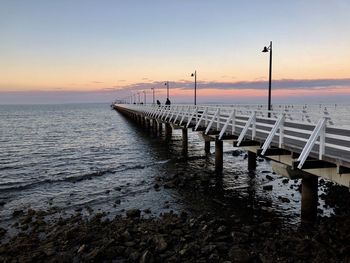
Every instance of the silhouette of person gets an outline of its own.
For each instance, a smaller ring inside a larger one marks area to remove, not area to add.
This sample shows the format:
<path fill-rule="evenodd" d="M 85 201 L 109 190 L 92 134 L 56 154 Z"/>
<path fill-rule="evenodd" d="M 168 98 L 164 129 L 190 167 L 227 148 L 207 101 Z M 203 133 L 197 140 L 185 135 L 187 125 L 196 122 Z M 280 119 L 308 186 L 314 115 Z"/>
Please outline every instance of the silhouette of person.
<path fill-rule="evenodd" d="M 156 101 L 158 102 L 156 102 L 159 107 L 161 106 L 161 104 L 159 100 Z"/>
<path fill-rule="evenodd" d="M 165 103 L 165 105 L 170 105 L 171 103 L 168 97 Z"/>

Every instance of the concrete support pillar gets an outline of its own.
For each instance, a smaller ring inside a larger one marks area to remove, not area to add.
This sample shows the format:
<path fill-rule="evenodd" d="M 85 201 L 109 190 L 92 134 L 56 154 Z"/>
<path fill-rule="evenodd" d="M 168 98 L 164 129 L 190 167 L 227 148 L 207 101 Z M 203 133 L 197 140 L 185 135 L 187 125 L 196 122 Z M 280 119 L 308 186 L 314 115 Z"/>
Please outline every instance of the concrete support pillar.
<path fill-rule="evenodd" d="M 150 120 L 146 118 L 145 119 L 145 127 L 147 131 L 150 131 Z"/>
<path fill-rule="evenodd" d="M 172 128 L 170 124 L 169 123 L 165 123 L 165 134 L 168 139 L 171 138 L 172 134 Z"/>
<path fill-rule="evenodd" d="M 158 126 L 157 128 L 158 125 L 155 119 L 152 119 L 152 130 L 155 136 L 156 134 L 157 136 L 157 132 Z"/>
<path fill-rule="evenodd" d="M 162 133 L 162 129 L 163 130 L 162 126 L 163 126 L 161 122 L 158 122 L 158 131 L 159 137 Z"/>
<path fill-rule="evenodd" d="M 256 170 L 256 162 L 257 156 L 255 152 L 248 151 L 248 170 L 252 171 Z"/>
<path fill-rule="evenodd" d="M 186 128 L 182 128 L 182 151 L 183 155 L 187 155 L 188 151 L 188 129 Z"/>
<path fill-rule="evenodd" d="M 210 154 L 210 141 L 208 140 L 209 141 L 205 141 L 205 148 L 204 146 L 205 152 L 206 154 Z"/>
<path fill-rule="evenodd" d="M 301 211 L 301 221 L 304 223 L 314 223 L 317 217 L 318 193 L 318 177 L 314 175 L 312 175 L 304 174 L 302 180 L 302 190 Z"/>
<path fill-rule="evenodd" d="M 223 141 L 219 140 L 215 140 L 215 170 L 217 173 L 221 173 L 223 169 Z"/>

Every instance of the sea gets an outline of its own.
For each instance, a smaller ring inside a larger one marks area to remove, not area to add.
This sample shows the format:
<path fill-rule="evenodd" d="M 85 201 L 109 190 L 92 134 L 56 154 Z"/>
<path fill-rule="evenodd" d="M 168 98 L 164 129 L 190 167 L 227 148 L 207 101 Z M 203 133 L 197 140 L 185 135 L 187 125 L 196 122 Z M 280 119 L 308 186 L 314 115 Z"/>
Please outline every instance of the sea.
<path fill-rule="evenodd" d="M 88 216 L 98 212 L 104 212 L 111 217 L 124 214 L 126 210 L 133 208 L 150 211 L 149 216 L 157 216 L 161 213 L 172 211 L 176 213 L 184 211 L 195 215 L 204 212 L 217 213 L 223 216 L 246 218 L 245 220 L 256 217 L 257 213 L 267 212 L 284 224 L 298 224 L 300 220 L 300 192 L 297 188 L 301 181 L 295 180 L 284 181 L 282 177 L 272 171 L 270 162 L 264 159 L 259 159 L 256 172 L 252 173 L 247 171 L 247 160 L 244 152 L 237 154 L 237 150 L 229 143 L 224 143 L 224 169 L 222 175 L 216 176 L 214 169 L 214 144 L 210 155 L 204 153 L 204 142 L 200 133 L 189 130 L 188 156 L 184 158 L 182 153 L 181 130 L 173 130 L 171 138 L 167 138 L 150 134 L 119 113 L 111 109 L 110 104 L 62 104 L 60 105 L 0 105 L 0 225 L 11 224 L 14 211 L 31 209 L 51 211 L 62 216 L 73 214 L 78 211 Z M 179 172 L 210 177 L 209 189 L 187 189 L 155 187 L 159 179 Z M 263 190 L 263 185 L 273 185 L 273 191 Z M 289 202 L 281 202 L 281 197 L 287 198 Z M 332 213 L 331 207 L 324 213 Z M 320 199 L 320 206 L 324 205 Z"/>

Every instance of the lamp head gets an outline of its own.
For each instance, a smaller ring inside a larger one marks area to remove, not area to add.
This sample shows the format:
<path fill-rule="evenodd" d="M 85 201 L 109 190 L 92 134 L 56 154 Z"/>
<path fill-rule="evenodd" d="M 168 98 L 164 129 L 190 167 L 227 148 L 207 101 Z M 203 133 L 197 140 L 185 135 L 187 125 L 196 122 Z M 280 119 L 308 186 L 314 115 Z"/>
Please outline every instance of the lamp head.
<path fill-rule="evenodd" d="M 264 53 L 269 52 L 269 48 L 265 46 L 263 50 L 262 49 L 262 53 L 263 51 Z"/>
<path fill-rule="evenodd" d="M 192 72 L 191 77 L 194 77 L 194 73 L 193 74 Z"/>

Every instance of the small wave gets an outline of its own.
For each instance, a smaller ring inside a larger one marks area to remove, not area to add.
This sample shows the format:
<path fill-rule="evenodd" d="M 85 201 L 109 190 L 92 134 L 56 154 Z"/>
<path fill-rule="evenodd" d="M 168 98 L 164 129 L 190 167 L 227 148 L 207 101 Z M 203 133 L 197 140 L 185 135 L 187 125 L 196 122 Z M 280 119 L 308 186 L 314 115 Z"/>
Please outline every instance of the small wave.
<path fill-rule="evenodd" d="M 94 173 L 85 174 L 77 176 L 67 177 L 64 178 L 64 181 L 73 182 L 77 182 L 85 180 L 90 180 L 94 177 L 100 177 L 108 173 L 115 173 L 115 171 L 111 169 L 106 169 L 108 170 L 93 172 Z"/>
<path fill-rule="evenodd" d="M 170 161 L 172 160 L 170 159 L 166 159 L 168 160 L 164 160 L 155 162 L 155 164 L 164 164 L 169 162 Z"/>

